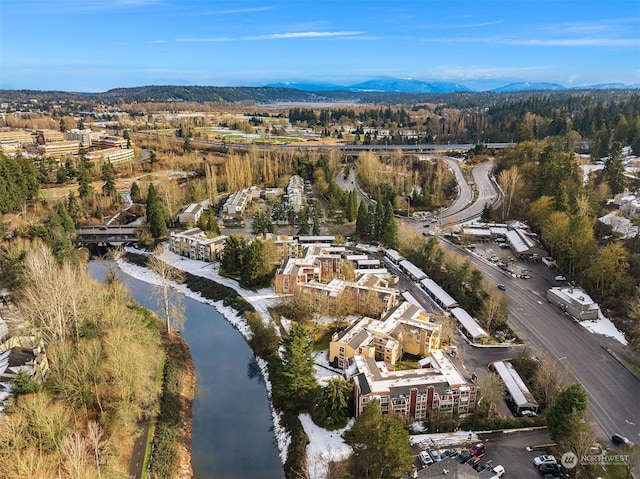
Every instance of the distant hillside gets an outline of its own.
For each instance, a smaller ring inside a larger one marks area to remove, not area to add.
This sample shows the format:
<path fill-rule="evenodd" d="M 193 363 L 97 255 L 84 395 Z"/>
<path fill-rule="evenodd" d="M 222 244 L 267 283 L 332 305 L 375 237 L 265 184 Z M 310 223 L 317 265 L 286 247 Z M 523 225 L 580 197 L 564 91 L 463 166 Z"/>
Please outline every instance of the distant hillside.
<path fill-rule="evenodd" d="M 415 93 L 447 93 L 461 91 L 468 92 L 472 90 L 466 86 L 454 83 L 440 82 L 428 82 L 411 79 L 386 78 L 375 79 L 349 86 L 349 89 L 353 91 L 369 91 L 392 92 Z"/>
<path fill-rule="evenodd" d="M 551 90 L 553 91 L 566 90 L 566 87 L 558 84 L 550 83 L 544 83 L 516 82 L 497 88 L 493 89 L 492 92 L 499 93 L 506 92 L 523 91 L 546 90 L 546 91 Z"/>

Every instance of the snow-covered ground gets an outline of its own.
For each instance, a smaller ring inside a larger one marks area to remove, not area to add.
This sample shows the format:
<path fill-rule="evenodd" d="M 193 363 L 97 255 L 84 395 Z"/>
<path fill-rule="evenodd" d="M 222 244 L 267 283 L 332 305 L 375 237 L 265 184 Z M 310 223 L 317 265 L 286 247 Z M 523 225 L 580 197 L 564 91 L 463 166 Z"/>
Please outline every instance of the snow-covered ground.
<path fill-rule="evenodd" d="M 626 346 L 628 343 L 623 333 L 617 329 L 611 320 L 607 318 L 600 311 L 598 320 L 591 320 L 579 321 L 580 324 L 588 330 L 593 333 L 602 335 L 613 338 Z"/>
<path fill-rule="evenodd" d="M 344 441 L 341 435 L 345 430 L 328 431 L 315 425 L 308 414 L 301 414 L 300 419 L 310 442 L 307 447 L 307 451 L 310 479 L 326 479 L 328 462 L 345 459 L 351 452 L 351 448 Z M 241 295 L 261 314 L 263 321 L 268 322 L 272 320 L 267 308 L 280 302 L 280 295 L 268 288 L 252 291 L 241 288 L 237 282 L 219 275 L 215 266 L 210 263 L 187 259 L 166 250 L 160 256 L 163 261 L 183 271 L 206 278 L 234 289 Z M 173 284 L 175 288 L 186 296 L 198 301 L 214 306 L 245 338 L 250 338 L 251 331 L 244 318 L 231 308 L 223 306 L 222 301 L 211 301 L 188 289 L 185 285 Z M 159 278 L 150 269 L 140 267 L 121 260 L 118 265 L 123 272 L 137 279 L 156 285 L 160 284 Z M 280 453 L 280 458 L 283 464 L 286 462 L 290 438 L 286 431 L 282 426 L 279 414 L 271 407 L 274 426 L 274 430 Z M 316 353 L 316 376 L 321 383 L 340 374 L 329 365 L 327 351 Z M 269 380 L 266 362 L 257 358 L 264 377 L 269 397 L 271 397 L 272 386 Z M 140 254 L 146 254 L 144 251 L 129 247 L 125 250 Z"/>

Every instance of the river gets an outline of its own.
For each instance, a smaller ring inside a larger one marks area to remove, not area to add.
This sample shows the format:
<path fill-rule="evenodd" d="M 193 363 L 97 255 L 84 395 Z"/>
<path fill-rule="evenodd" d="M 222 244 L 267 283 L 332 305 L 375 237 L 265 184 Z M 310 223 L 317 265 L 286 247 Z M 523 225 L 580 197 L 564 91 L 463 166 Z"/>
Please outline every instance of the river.
<path fill-rule="evenodd" d="M 284 473 L 273 431 L 273 424 L 265 384 L 251 351 L 242 335 L 212 306 L 184 297 L 186 322 L 183 333 L 191 352 L 197 376 L 196 396 L 193 407 L 192 465 L 195 479 L 284 479 Z M 141 304 L 156 311 L 151 285 L 121 272 L 121 279 L 130 288 L 132 297 Z M 104 281 L 105 267 L 96 261 L 90 261 L 89 272 L 93 278 Z"/>

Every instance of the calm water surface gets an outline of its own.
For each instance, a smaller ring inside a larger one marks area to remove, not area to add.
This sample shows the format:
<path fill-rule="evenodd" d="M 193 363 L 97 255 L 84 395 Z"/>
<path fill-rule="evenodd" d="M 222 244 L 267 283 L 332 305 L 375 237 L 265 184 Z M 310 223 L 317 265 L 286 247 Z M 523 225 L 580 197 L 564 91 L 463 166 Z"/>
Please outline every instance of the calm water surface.
<path fill-rule="evenodd" d="M 284 474 L 273 432 L 271 415 L 265 385 L 255 362 L 252 352 L 239 332 L 213 307 L 185 297 L 184 302 L 186 319 L 183 335 L 190 348 L 197 376 L 197 387 L 193 410 L 193 434 L 192 463 L 195 479 L 284 479 Z M 130 289 L 134 300 L 155 311 L 156 307 L 153 298 L 153 286 L 121 273 L 121 279 Z M 89 271 L 92 277 L 103 281 L 105 269 L 100 262 L 90 261 Z"/>

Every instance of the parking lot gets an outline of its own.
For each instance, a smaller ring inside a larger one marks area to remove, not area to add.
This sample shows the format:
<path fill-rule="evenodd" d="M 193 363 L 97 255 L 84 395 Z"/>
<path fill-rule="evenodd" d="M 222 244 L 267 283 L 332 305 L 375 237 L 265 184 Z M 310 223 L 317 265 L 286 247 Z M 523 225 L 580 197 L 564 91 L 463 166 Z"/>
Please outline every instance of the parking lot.
<path fill-rule="evenodd" d="M 522 431 L 506 433 L 493 433 L 479 436 L 485 447 L 485 451 L 480 460 L 482 465 L 488 465 L 487 469 L 479 473 L 466 463 L 461 464 L 456 461 L 455 457 L 444 459 L 424 468 L 417 455 L 415 464 L 418 471 L 416 477 L 421 478 L 443 477 L 445 469 L 450 477 L 488 479 L 494 475 L 489 469 L 501 464 L 505 470 L 504 479 L 542 479 L 542 476 L 533 465 L 533 458 L 550 451 L 537 447 L 551 442 L 546 430 Z M 466 451 L 473 444 L 469 443 L 454 448 L 459 451 Z M 416 447 L 414 450 L 418 456 L 421 449 Z"/>

